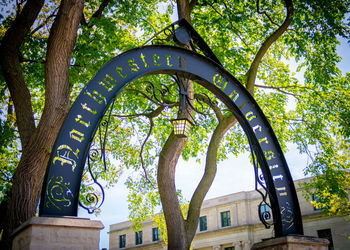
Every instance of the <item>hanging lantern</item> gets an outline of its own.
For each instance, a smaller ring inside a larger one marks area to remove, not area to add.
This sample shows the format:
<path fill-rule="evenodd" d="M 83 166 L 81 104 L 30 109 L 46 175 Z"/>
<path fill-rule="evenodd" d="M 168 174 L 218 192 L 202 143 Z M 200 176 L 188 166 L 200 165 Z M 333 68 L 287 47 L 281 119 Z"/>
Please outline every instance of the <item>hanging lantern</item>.
<path fill-rule="evenodd" d="M 193 124 L 191 121 L 186 118 L 182 118 L 180 119 L 172 119 L 171 121 L 173 126 L 174 132 L 174 133 L 176 136 L 184 138 L 189 136 L 189 133 Z"/>

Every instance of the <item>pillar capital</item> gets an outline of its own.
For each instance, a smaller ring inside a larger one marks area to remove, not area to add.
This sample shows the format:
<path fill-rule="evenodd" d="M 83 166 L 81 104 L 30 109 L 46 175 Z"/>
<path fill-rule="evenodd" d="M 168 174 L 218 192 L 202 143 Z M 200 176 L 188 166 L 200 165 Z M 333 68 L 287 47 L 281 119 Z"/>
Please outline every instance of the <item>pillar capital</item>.
<path fill-rule="evenodd" d="M 101 221 L 75 217 L 32 217 L 15 230 L 13 234 L 14 238 L 12 248 L 14 250 L 26 249 L 27 250 L 42 250 L 65 249 L 83 249 L 94 250 L 99 249 L 100 231 L 104 227 Z"/>

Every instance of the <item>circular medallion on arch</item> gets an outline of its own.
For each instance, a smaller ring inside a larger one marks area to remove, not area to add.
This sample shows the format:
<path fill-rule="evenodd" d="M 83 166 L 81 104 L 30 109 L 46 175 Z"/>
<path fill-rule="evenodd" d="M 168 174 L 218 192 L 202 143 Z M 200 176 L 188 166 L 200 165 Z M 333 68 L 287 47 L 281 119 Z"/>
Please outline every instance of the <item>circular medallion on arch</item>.
<path fill-rule="evenodd" d="M 180 45 L 184 45 L 188 44 L 191 40 L 191 37 L 188 30 L 183 27 L 180 26 L 180 27 L 176 29 L 174 36 L 174 41 L 180 44 Z"/>

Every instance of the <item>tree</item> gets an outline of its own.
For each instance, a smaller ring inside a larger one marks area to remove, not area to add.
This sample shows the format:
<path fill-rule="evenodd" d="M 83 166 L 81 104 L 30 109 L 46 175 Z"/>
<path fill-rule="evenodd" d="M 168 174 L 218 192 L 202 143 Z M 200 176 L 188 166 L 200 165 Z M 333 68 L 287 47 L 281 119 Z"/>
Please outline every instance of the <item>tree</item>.
<path fill-rule="evenodd" d="M 348 80 L 342 77 L 336 64 L 339 60 L 335 50 L 338 43 L 337 36 L 349 37 L 349 30 L 345 23 L 345 13 L 349 12 L 349 2 L 340 2 L 335 6 L 328 8 L 326 2 L 315 2 L 311 1 L 251 2 L 199 1 L 177 1 L 179 17 L 188 18 L 200 33 L 210 37 L 209 43 L 229 71 L 239 78 L 263 108 L 271 122 L 284 149 L 287 141 L 296 142 L 301 152 L 307 152 L 313 160 L 307 171 L 321 172 L 326 176 L 322 179 L 315 178 L 312 186 L 318 190 L 327 188 L 324 181 L 328 173 L 337 172 L 339 178 L 334 178 L 335 188 L 330 188 L 333 195 L 344 203 L 348 208 L 347 182 L 339 182 L 347 178 L 341 173 L 349 172 L 348 150 L 349 144 L 343 131 L 347 130 L 345 125 L 348 119 L 344 117 L 349 101 Z M 205 173 L 190 202 L 187 217 L 182 216 L 180 203 L 176 201 L 177 193 L 174 180 L 176 164 L 181 152 L 186 159 L 189 149 L 182 151 L 185 146 L 184 139 L 178 139 L 171 133 L 159 154 L 158 169 L 158 186 L 167 227 L 168 245 L 170 249 L 188 249 L 194 236 L 198 223 L 199 209 L 215 175 L 216 165 L 220 142 L 228 143 L 221 146 L 221 150 L 236 152 L 243 149 L 236 137 L 231 134 L 223 140 L 223 136 L 236 122 L 232 114 L 223 114 L 217 109 L 218 122 L 210 139 L 206 155 Z M 305 81 L 301 82 L 293 76 L 287 64 L 283 60 L 294 58 L 301 63 L 299 67 L 305 71 Z M 132 193 L 135 204 L 134 209 L 144 201 L 141 194 L 137 196 Z M 141 187 L 145 183 L 141 181 L 132 191 L 140 193 L 145 192 Z M 289 96 L 293 98 L 294 109 L 288 110 Z M 200 150 L 197 144 L 191 151 Z M 342 105 L 336 105 L 341 99 Z M 146 215 L 140 211 L 138 215 Z M 196 139 L 200 138 L 197 132 Z"/>
<path fill-rule="evenodd" d="M 227 1 L 221 0 L 215 1 L 177 0 L 178 17 L 187 19 L 206 40 L 227 69 L 240 80 L 255 97 L 270 121 L 284 150 L 288 141 L 298 145 L 301 152 L 307 152 L 314 160 L 309 168 L 325 173 L 349 171 L 348 144 L 349 76 L 342 76 L 336 64 L 340 59 L 336 53 L 337 35 L 349 39 L 349 27 L 345 22 L 345 14 L 349 12 L 349 1 L 339 1 L 329 6 L 327 1 Z M 14 174 L 5 172 L 11 180 L 12 187 L 7 206 L 4 198 L 2 205 L 8 212 L 1 213 L 5 239 L 10 235 L 11 231 L 35 213 L 43 177 L 51 148 L 70 105 L 70 101 L 84 84 L 115 52 L 124 51 L 142 43 L 135 37 L 140 30 L 145 38 L 170 22 L 169 15 L 172 11 L 172 5 L 163 13 L 157 12 L 158 1 L 88 1 L 84 3 L 78 0 L 46 3 L 39 0 L 29 0 L 25 2 L 18 1 L 13 15 L 9 14 L 2 22 L 1 59 L 1 99 L 7 102 L 6 121 L 2 119 L 1 128 L 8 136 L 1 140 L 7 146 L 1 148 L 1 155 L 12 155 L 7 166 L 17 167 Z M 189 85 L 196 107 L 202 103 L 204 111 L 212 114 L 201 122 L 206 126 L 197 126 L 188 140 L 175 138 L 164 119 L 157 119 L 161 113 L 180 105 L 174 96 L 156 102 L 140 89 L 151 83 L 160 89 L 163 85 L 161 81 L 174 88 L 171 78 L 149 77 L 136 82 L 120 97 L 130 101 L 116 103 L 116 109 L 121 111 L 113 115 L 112 129 L 109 151 L 119 163 L 142 173 L 139 178 L 129 178 L 128 185 L 130 189 L 130 207 L 134 208 L 133 215 L 143 217 L 153 213 L 154 209 L 161 199 L 167 227 L 169 249 L 188 249 L 194 236 L 198 221 L 200 207 L 215 175 L 217 161 L 230 153 L 237 154 L 247 149 L 247 142 L 233 115 L 225 110 L 221 103 L 213 101 L 215 97 L 181 75 L 177 79 Z M 175 167 L 180 155 L 187 159 L 206 151 L 205 174 L 189 204 L 187 218 L 183 217 L 174 180 Z M 290 58 L 295 58 L 304 72 L 305 79 L 302 83 L 294 77 L 287 63 Z M 20 137 L 21 152 L 19 162 L 16 166 L 16 141 L 10 145 L 15 135 Z M 336 196 L 349 186 L 330 189 Z M 135 117 L 145 117 L 147 122 L 139 119 L 133 126 L 130 121 Z M 138 141 L 132 138 L 136 130 L 140 130 Z M 187 116 L 189 112 L 183 110 L 176 115 Z M 15 109 L 15 118 L 12 111 L 12 102 Z M 147 209 L 139 209 L 143 203 Z M 156 188 L 158 183 L 159 195 Z"/>
<path fill-rule="evenodd" d="M 76 38 L 76 33 L 82 13 L 83 5 L 82 1 L 68 2 L 63 2 L 58 12 L 48 40 L 45 68 L 46 101 L 42 117 L 37 127 L 35 126 L 30 93 L 25 83 L 25 79 L 20 65 L 19 50 L 26 35 L 29 31 L 45 1 L 28 1 L 2 39 L 1 48 L 1 67 L 15 107 L 17 125 L 22 147 L 22 155 L 12 180 L 12 193 L 7 206 L 6 215 L 7 220 L 5 224 L 9 232 L 5 231 L 5 237 L 9 237 L 8 233 L 13 231 L 16 227 L 34 214 L 41 189 L 41 185 L 49 155 L 47 151 L 51 148 L 60 127 L 69 109 L 70 104 L 69 97 L 69 65 L 72 51 Z M 56 60 L 61 61 L 60 65 L 55 64 Z M 62 36 L 63 32 L 67 36 Z"/>
<path fill-rule="evenodd" d="M 35 214 L 41 190 L 42 183 L 51 149 L 63 121 L 69 110 L 71 101 L 84 77 L 90 77 L 94 69 L 113 56 L 116 49 L 123 50 L 133 42 L 132 38 L 136 23 L 154 13 L 153 8 L 156 1 L 150 1 L 146 4 L 141 1 L 125 1 L 121 4 L 109 6 L 111 0 L 85 2 L 80 0 L 66 1 L 51 1 L 45 4 L 43 0 L 27 0 L 29 1 L 3 2 L 4 15 L 2 15 L 0 56 L 1 66 L 1 100 L 7 102 L 7 122 L 1 122 L 1 128 L 8 136 L 0 139 L 3 143 L 1 153 L 8 154 L 14 152 L 11 158 L 7 160 L 8 166 L 16 169 L 2 169 L 8 189 L 2 191 L 2 205 L 1 224 L 3 241 L 9 248 L 11 232 L 22 223 Z M 99 53 L 94 52 L 94 46 L 98 46 L 100 53 L 105 53 L 102 59 Z M 16 158 L 16 151 L 20 151 L 20 158 L 11 163 L 11 159 Z M 135 12 L 142 10 L 137 19 L 129 11 Z M 107 6 L 109 15 L 103 15 Z M 123 30 L 126 25 L 130 25 L 128 31 Z M 99 36 L 103 36 L 104 40 L 102 44 Z M 20 149 L 16 148 L 18 140 L 20 144 Z M 12 126 L 14 122 L 15 121 L 15 132 Z M 79 48 L 73 53 L 74 47 Z M 13 116 L 13 106 L 15 111 Z"/>

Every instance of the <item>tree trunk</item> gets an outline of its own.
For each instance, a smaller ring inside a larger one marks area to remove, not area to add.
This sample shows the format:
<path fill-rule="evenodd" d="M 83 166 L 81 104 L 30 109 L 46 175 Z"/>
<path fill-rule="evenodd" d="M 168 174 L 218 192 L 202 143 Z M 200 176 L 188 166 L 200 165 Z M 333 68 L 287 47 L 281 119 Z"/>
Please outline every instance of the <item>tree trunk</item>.
<path fill-rule="evenodd" d="M 202 178 L 193 195 L 190 202 L 185 227 L 187 234 L 187 241 L 191 243 L 195 235 L 197 229 L 201 206 L 205 197 L 213 182 L 216 174 L 217 168 L 217 155 L 221 140 L 229 129 L 234 125 L 237 121 L 232 114 L 225 117 L 218 117 L 219 123 L 215 129 L 212 136 L 207 150 L 206 159 L 205 171 Z"/>
<path fill-rule="evenodd" d="M 166 223 L 168 239 L 168 249 L 175 249 L 184 250 L 189 249 L 189 245 L 192 242 L 187 242 L 185 227 L 185 222 L 181 210 L 177 195 L 175 184 L 175 173 L 176 165 L 187 139 L 182 139 L 178 138 L 172 133 L 166 142 L 159 157 L 157 181 Z"/>
<path fill-rule="evenodd" d="M 176 164 L 185 144 L 186 140 L 177 138 L 172 134 L 168 139 L 161 152 L 158 167 L 158 186 L 162 202 L 164 214 L 167 226 L 168 244 L 168 249 L 181 249 L 185 250 L 189 249 L 197 228 L 201 205 L 214 179 L 216 172 L 217 151 L 219 147 L 220 142 L 227 131 L 237 122 L 232 115 L 225 117 L 217 115 L 219 123 L 213 134 L 208 148 L 206 162 L 205 172 L 190 202 L 187 219 L 185 220 L 182 215 L 176 192 L 175 181 L 175 174 Z M 285 31 L 291 22 L 293 14 L 293 6 L 291 0 L 285 0 L 287 15 L 284 23 L 274 32 L 268 37 L 261 47 L 253 61 L 246 75 L 246 87 L 249 92 L 253 94 L 255 81 L 258 67 L 264 55 L 268 49 Z M 190 17 L 190 13 L 197 1 L 192 0 L 190 4 L 188 0 L 177 0 L 179 19 L 184 18 L 191 23 Z"/>
<path fill-rule="evenodd" d="M 19 50 L 24 38 L 30 29 L 37 17 L 44 3 L 44 0 L 28 0 L 24 7 L 11 26 L 6 32 L 1 42 L 0 51 L 0 61 L 3 74 L 10 92 L 11 98 L 14 104 L 16 117 L 16 121 L 23 151 L 24 151 L 35 128 L 33 113 L 32 109 L 30 92 L 26 86 L 23 73 L 20 65 L 19 54 Z M 1 204 L 1 211 L 0 216 L 2 235 L 0 249 L 11 248 L 11 241 L 8 240 L 11 229 L 9 228 L 7 215 L 8 207 L 8 200 L 3 200 Z M 9 189 L 8 191 L 10 197 L 11 197 Z"/>
<path fill-rule="evenodd" d="M 12 192 L 7 209 L 5 230 L 3 236 L 8 242 L 6 247 L 10 248 L 11 240 L 11 232 L 17 227 L 35 214 L 45 172 L 51 149 L 61 126 L 70 107 L 69 88 L 69 68 L 72 52 L 76 39 L 78 26 L 82 15 L 83 5 L 83 0 L 62 1 L 56 18 L 50 32 L 47 49 L 45 72 L 45 107 L 39 125 L 31 135 L 29 141 L 23 149 L 22 155 L 13 178 Z M 15 99 L 16 93 L 11 93 L 11 97 Z M 17 108 L 15 103 L 17 117 Z"/>

